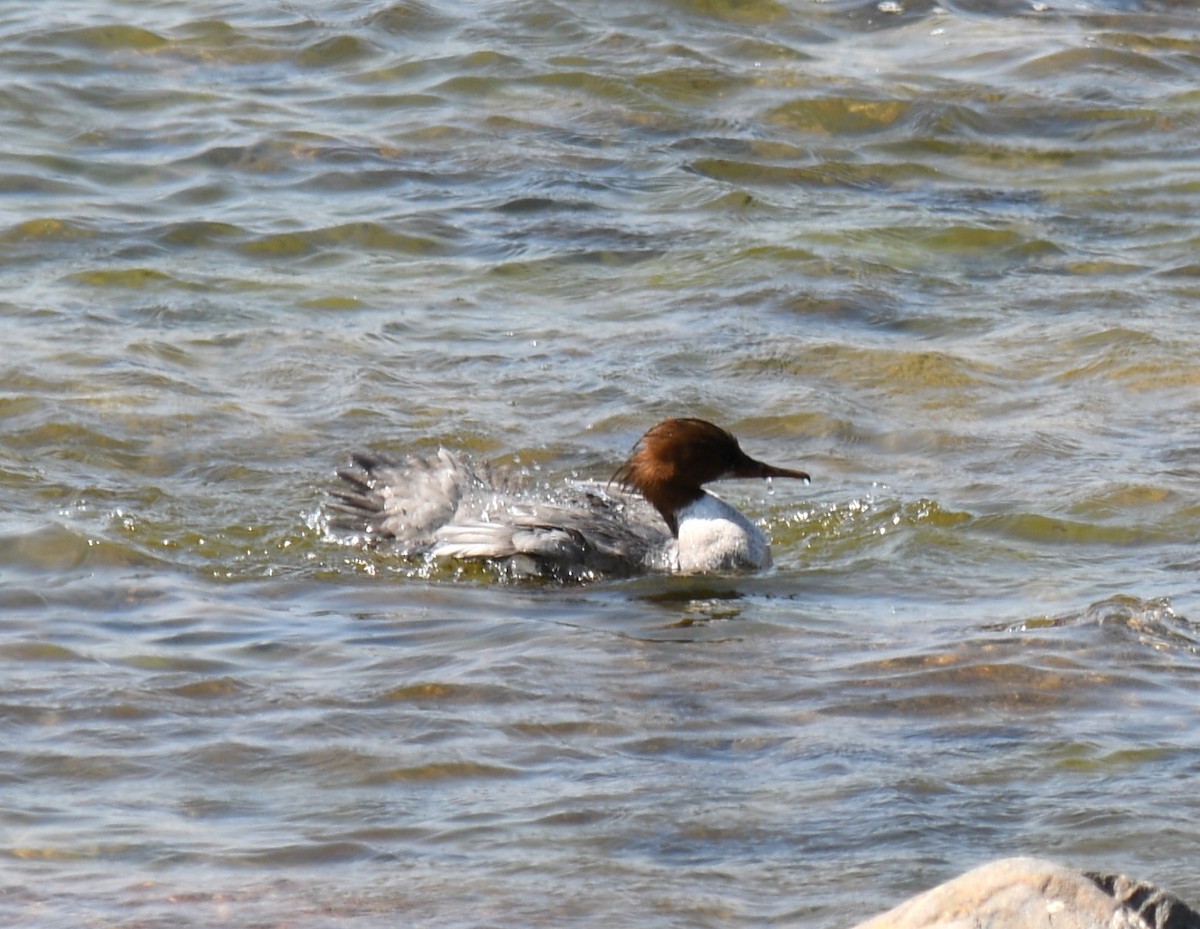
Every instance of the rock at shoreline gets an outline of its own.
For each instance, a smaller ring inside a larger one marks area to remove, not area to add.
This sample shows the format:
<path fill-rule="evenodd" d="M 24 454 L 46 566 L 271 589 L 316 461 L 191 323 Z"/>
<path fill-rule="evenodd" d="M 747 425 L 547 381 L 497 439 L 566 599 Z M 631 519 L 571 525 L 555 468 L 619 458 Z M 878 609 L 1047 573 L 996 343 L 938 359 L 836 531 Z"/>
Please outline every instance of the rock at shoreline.
<path fill-rule="evenodd" d="M 1034 858 L 1012 858 L 989 863 L 912 898 L 886 913 L 860 924 L 855 929 L 1067 929 L 1200 929 L 1200 914 L 1176 898 L 1153 885 L 1118 875 L 1078 871 Z"/>

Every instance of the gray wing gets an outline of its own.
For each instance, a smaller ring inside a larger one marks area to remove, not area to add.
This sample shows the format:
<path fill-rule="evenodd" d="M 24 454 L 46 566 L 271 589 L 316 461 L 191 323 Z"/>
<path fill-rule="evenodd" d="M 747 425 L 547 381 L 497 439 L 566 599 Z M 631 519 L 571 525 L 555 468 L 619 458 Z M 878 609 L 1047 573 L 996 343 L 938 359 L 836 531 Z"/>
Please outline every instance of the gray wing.
<path fill-rule="evenodd" d="M 352 456 L 353 467 L 336 472 L 344 483 L 342 488 L 332 492 L 332 500 L 326 504 L 329 530 L 358 537 L 393 540 L 406 551 L 419 551 L 433 544 L 437 530 L 454 519 L 464 496 L 486 486 L 485 479 L 472 467 L 444 448 L 435 455 L 424 458 L 412 457 L 399 464 L 383 457 L 360 454 Z"/>
<path fill-rule="evenodd" d="M 544 503 L 522 496 L 517 485 L 493 475 L 486 465 L 475 466 L 442 448 L 436 455 L 397 462 L 364 453 L 352 456 L 352 467 L 337 472 L 343 483 L 325 505 L 327 530 L 355 541 L 392 541 L 403 554 L 427 553 L 440 558 L 521 562 L 523 573 L 560 577 L 627 575 L 646 570 L 672 540 L 659 515 L 639 497 L 604 490 L 600 485 L 582 485 L 558 503 Z"/>
<path fill-rule="evenodd" d="M 671 540 L 668 531 L 649 507 L 636 500 L 645 510 L 628 511 L 628 501 L 608 494 L 588 493 L 575 505 L 554 505 L 528 502 L 510 503 L 502 517 L 496 520 L 467 519 L 454 521 L 436 531 L 432 553 L 435 557 L 496 560 L 518 558 L 530 559 L 542 569 L 538 573 L 562 574 L 629 575 L 649 568 L 651 555 Z"/>

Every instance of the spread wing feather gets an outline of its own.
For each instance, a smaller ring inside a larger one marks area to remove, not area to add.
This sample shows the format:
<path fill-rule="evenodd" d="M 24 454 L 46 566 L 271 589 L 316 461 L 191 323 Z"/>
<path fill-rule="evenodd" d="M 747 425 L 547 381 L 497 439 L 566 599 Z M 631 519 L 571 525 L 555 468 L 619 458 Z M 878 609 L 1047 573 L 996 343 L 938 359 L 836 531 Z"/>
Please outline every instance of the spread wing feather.
<path fill-rule="evenodd" d="M 432 545 L 437 529 L 454 519 L 463 495 L 484 485 L 483 479 L 473 468 L 442 448 L 435 456 L 410 458 L 399 464 L 383 457 L 359 454 L 352 456 L 353 468 L 336 472 L 346 486 L 332 493 L 333 500 L 327 503 L 330 530 L 356 535 L 393 540 L 405 550 L 418 550 Z"/>
<path fill-rule="evenodd" d="M 666 527 L 656 513 L 639 497 L 586 484 L 559 503 L 545 503 L 527 498 L 485 466 L 473 465 L 442 448 L 436 455 L 395 461 L 379 456 L 354 454 L 351 467 L 337 472 L 342 483 L 326 503 L 327 527 L 356 541 L 390 541 L 406 554 L 427 552 L 438 558 L 531 561 L 549 574 L 631 574 L 646 569 L 650 555 L 672 541 Z"/>

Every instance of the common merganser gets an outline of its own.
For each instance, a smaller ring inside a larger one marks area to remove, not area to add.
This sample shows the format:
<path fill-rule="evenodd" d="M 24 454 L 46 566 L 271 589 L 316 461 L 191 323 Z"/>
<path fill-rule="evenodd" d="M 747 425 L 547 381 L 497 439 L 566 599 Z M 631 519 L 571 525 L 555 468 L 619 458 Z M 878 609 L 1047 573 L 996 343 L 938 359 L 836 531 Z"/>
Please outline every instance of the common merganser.
<path fill-rule="evenodd" d="M 327 527 L 333 533 L 349 533 L 353 542 L 389 542 L 405 555 L 427 554 L 435 558 L 485 560 L 503 564 L 517 573 L 580 580 L 606 575 L 625 576 L 647 570 L 700 573 L 731 569 L 760 569 L 771 565 L 770 547 L 762 531 L 732 506 L 702 488 L 705 483 L 725 478 L 791 478 L 810 482 L 808 473 L 768 465 L 746 455 L 730 432 L 699 418 L 672 418 L 659 422 L 639 439 L 629 457 L 608 482 L 576 485 L 552 502 L 535 499 L 510 477 L 441 449 L 436 455 L 397 462 L 367 454 L 352 455 L 353 467 L 336 472 L 344 483 L 327 505 Z"/>

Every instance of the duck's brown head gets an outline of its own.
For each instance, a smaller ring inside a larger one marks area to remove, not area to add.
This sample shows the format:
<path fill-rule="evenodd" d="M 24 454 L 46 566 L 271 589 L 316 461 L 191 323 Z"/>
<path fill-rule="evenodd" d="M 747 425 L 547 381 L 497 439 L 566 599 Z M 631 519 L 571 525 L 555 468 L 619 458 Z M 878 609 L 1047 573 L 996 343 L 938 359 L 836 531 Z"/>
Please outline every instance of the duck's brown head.
<path fill-rule="evenodd" d="M 694 418 L 672 418 L 661 421 L 644 434 L 635 446 L 629 458 L 615 473 L 613 479 L 625 488 L 639 492 L 663 517 L 674 535 L 678 529 L 676 512 L 703 496 L 702 485 L 722 478 L 790 478 L 810 481 L 809 475 L 802 471 L 779 468 L 756 460 L 745 454 L 733 434 L 707 421 Z"/>

